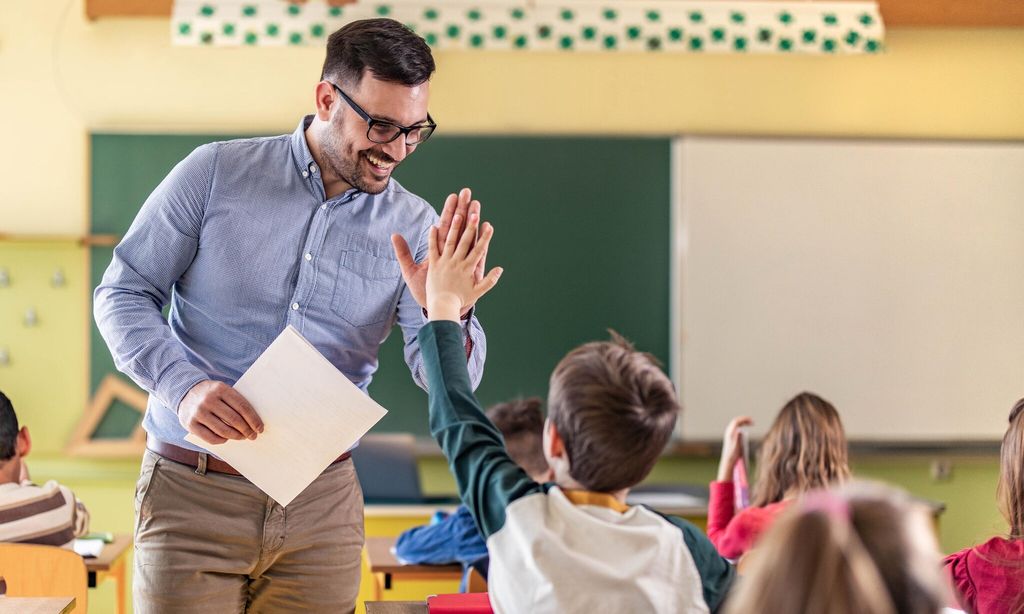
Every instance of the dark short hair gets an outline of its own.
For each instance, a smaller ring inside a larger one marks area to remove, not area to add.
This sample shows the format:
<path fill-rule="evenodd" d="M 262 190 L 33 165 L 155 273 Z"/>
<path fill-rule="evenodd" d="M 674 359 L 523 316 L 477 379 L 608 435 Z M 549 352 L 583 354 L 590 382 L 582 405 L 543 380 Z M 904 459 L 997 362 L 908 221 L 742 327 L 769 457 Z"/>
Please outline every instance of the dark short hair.
<path fill-rule="evenodd" d="M 348 85 L 358 86 L 366 69 L 370 70 L 377 79 L 409 86 L 415 86 L 428 81 L 435 68 L 430 48 L 424 40 L 407 27 L 392 19 L 378 18 L 351 22 L 329 36 L 321 78 Z"/>
<path fill-rule="evenodd" d="M 551 377 L 548 402 L 549 416 L 564 444 L 570 465 L 570 476 L 587 489 L 599 492 L 613 492 L 636 485 L 648 475 L 669 440 L 680 410 L 673 385 L 652 355 L 637 351 L 622 337 L 612 332 L 612 341 L 587 343 L 570 352 L 556 367 Z"/>
<path fill-rule="evenodd" d="M 16 442 L 19 429 L 18 420 L 11 402 L 7 396 L 0 390 L 0 462 L 5 461 L 13 457 L 16 452 Z"/>
<path fill-rule="evenodd" d="M 487 416 L 501 432 L 505 441 L 506 448 L 513 461 L 531 475 L 537 475 L 544 472 L 549 468 L 543 450 L 543 435 L 544 417 L 541 410 L 542 400 L 536 396 L 497 404 L 487 410 Z"/>

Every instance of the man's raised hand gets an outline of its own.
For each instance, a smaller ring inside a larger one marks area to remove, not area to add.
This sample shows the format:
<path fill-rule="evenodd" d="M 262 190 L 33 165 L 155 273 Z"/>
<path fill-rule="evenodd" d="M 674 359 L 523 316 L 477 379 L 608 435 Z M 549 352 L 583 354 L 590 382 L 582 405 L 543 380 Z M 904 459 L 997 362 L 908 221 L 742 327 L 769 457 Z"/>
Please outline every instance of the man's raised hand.
<path fill-rule="evenodd" d="M 490 223 L 485 223 L 477 236 L 479 214 L 472 216 L 460 233 L 456 230 L 463 226 L 460 213 L 455 213 L 447 237 L 442 237 L 438 228 L 431 228 L 429 238 L 429 266 L 426 283 L 427 310 L 431 320 L 458 320 L 461 313 L 494 287 L 504 270 L 498 266 L 485 275 L 478 277 L 477 271 L 486 255 L 494 230 Z"/>

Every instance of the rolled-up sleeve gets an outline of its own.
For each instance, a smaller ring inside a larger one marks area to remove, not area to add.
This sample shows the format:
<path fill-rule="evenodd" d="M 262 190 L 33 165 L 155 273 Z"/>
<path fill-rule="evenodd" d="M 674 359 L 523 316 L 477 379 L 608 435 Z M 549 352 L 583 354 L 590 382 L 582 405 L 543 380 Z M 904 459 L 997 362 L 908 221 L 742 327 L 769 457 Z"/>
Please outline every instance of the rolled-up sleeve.
<path fill-rule="evenodd" d="M 198 148 L 176 166 L 149 197 L 127 233 L 114 251 L 112 260 L 94 294 L 94 316 L 100 332 L 111 352 L 116 367 L 169 408 L 176 409 L 184 395 L 197 383 L 208 378 L 207 374 L 189 361 L 184 347 L 175 339 L 162 311 L 170 300 L 173 286 L 188 269 L 196 255 L 203 218 L 212 185 L 217 153 L 216 145 L 206 145 Z"/>

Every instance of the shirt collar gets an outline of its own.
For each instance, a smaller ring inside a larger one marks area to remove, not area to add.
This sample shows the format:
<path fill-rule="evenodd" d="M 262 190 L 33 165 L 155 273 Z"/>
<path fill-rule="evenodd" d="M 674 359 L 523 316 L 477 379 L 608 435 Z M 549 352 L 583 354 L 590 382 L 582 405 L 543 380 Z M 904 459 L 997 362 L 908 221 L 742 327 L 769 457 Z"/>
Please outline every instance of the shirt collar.
<path fill-rule="evenodd" d="M 313 119 L 313 115 L 307 115 L 301 119 L 296 129 L 292 134 L 291 141 L 291 149 L 296 166 L 297 172 L 305 178 L 309 177 L 310 174 L 319 175 L 319 169 L 308 146 L 305 135 L 305 131 L 309 126 Z"/>
<path fill-rule="evenodd" d="M 609 508 L 620 513 L 625 513 L 631 508 L 618 500 L 610 494 L 583 490 L 562 490 L 563 493 L 570 502 L 577 506 L 584 505 Z"/>

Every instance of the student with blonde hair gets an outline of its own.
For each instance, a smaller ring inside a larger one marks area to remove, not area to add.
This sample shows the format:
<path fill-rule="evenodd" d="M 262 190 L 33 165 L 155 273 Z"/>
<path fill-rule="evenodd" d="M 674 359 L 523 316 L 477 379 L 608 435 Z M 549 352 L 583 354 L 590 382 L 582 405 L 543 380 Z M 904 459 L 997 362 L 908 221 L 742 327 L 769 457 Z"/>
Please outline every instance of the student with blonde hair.
<path fill-rule="evenodd" d="M 1024 612 L 1024 398 L 1014 405 L 1009 417 L 1009 426 L 1001 445 L 1001 468 L 997 491 L 998 507 L 1009 524 L 1009 533 L 1006 537 L 996 536 L 981 545 L 965 549 L 945 558 L 946 569 L 957 592 L 958 601 L 964 609 L 973 614 L 1019 614 Z"/>
<path fill-rule="evenodd" d="M 726 604 L 725 613 L 794 614 L 935 614 L 941 610 L 947 592 L 937 563 L 939 556 L 927 509 L 901 491 L 876 484 L 856 483 L 834 491 L 815 491 L 807 494 L 792 506 L 767 533 L 748 561 L 747 572 Z"/>
<path fill-rule="evenodd" d="M 811 489 L 821 488 L 845 481 L 849 476 L 845 431 L 837 411 L 829 402 L 815 394 L 803 392 L 786 403 L 779 413 L 762 443 L 757 470 L 757 476 L 750 507 L 737 512 L 732 473 L 741 456 L 740 428 L 752 424 L 750 417 L 734 418 L 727 427 L 716 481 L 710 483 L 710 493 L 707 534 L 722 556 L 736 560 L 750 549 L 761 535 L 794 498 Z"/>

